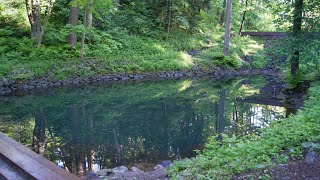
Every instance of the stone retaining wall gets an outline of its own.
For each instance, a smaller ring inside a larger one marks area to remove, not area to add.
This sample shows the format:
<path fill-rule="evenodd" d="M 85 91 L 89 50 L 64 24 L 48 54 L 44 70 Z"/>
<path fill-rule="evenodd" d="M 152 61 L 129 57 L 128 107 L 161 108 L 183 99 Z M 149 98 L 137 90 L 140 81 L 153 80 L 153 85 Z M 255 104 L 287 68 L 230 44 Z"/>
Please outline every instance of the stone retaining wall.
<path fill-rule="evenodd" d="M 211 75 L 216 77 L 223 76 L 231 76 L 254 75 L 270 75 L 275 74 L 275 71 L 271 69 L 267 70 L 263 69 L 245 69 L 241 70 L 234 70 L 208 71 L 196 71 L 192 70 L 186 71 L 172 71 L 162 72 L 131 74 L 110 74 L 98 75 L 91 77 L 72 77 L 65 80 L 51 80 L 46 77 L 39 79 L 18 82 L 7 78 L 3 78 L 0 82 L 0 96 L 7 96 L 27 93 L 30 91 L 45 89 L 64 86 L 75 86 L 85 84 L 105 83 L 109 83 L 119 81 L 137 81 L 146 80 L 169 79 L 198 77 L 200 76 Z"/>

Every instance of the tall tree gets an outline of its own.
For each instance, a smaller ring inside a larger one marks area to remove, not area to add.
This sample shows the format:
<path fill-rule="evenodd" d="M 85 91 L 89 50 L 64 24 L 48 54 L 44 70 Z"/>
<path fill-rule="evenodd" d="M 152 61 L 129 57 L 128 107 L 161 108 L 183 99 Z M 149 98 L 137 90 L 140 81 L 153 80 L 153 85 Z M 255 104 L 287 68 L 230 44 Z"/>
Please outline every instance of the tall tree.
<path fill-rule="evenodd" d="M 246 0 L 245 3 L 245 9 L 243 13 L 242 21 L 241 22 L 239 32 L 239 34 L 240 36 L 243 28 L 243 26 L 245 19 L 248 5 L 248 0 Z"/>
<path fill-rule="evenodd" d="M 225 17 L 225 11 L 226 1 L 228 0 L 223 0 L 222 14 L 221 15 L 220 20 L 220 24 L 223 25 Z"/>
<path fill-rule="evenodd" d="M 84 27 L 82 34 L 81 41 L 81 46 L 80 55 L 80 59 L 83 60 L 84 56 L 84 50 L 85 42 L 86 34 L 87 20 L 87 16 L 88 6 L 85 6 L 84 9 L 83 23 Z"/>
<path fill-rule="evenodd" d="M 92 1 L 89 2 L 89 7 L 91 8 L 88 8 L 86 18 L 86 27 L 87 27 L 89 31 L 88 32 L 88 38 L 89 44 L 91 44 L 92 32 L 92 27 L 93 19 L 92 8 L 91 10 L 92 4 L 91 6 Z"/>
<path fill-rule="evenodd" d="M 294 41 L 298 41 L 299 41 L 299 38 L 301 36 L 302 28 L 302 20 L 303 14 L 302 16 L 303 8 L 303 0 L 295 0 L 294 6 L 294 10 L 293 29 L 293 35 Z M 294 50 L 293 55 L 291 58 L 291 75 L 296 76 L 298 72 L 299 68 L 299 42 L 297 43 L 295 42 L 294 45 Z"/>
<path fill-rule="evenodd" d="M 40 0 L 25 0 L 26 4 L 27 15 L 28 17 L 31 28 L 31 38 L 33 38 L 34 39 L 36 44 L 39 44 L 41 36 L 42 31 L 41 22 L 41 7 Z"/>
<path fill-rule="evenodd" d="M 75 1 L 77 0 L 72 0 L 74 1 L 71 1 L 70 13 L 68 23 L 72 25 L 73 27 L 77 26 L 79 15 L 79 4 Z M 74 49 L 77 41 L 77 32 L 73 32 L 69 34 L 67 38 L 68 39 L 68 43 L 70 44 L 71 49 Z"/>
<path fill-rule="evenodd" d="M 49 0 L 48 3 L 49 3 L 48 7 L 46 11 L 46 15 L 45 18 L 41 31 L 40 35 L 37 42 L 37 47 L 39 48 L 41 46 L 43 38 L 44 32 L 45 29 L 48 23 L 50 15 L 51 15 L 52 5 L 52 0 Z"/>
<path fill-rule="evenodd" d="M 225 26 L 225 31 L 224 42 L 224 46 L 223 51 L 225 55 L 228 55 L 229 54 L 230 44 L 230 35 L 231 23 L 232 7 L 232 0 L 228 0 L 227 3 L 226 21 Z"/>

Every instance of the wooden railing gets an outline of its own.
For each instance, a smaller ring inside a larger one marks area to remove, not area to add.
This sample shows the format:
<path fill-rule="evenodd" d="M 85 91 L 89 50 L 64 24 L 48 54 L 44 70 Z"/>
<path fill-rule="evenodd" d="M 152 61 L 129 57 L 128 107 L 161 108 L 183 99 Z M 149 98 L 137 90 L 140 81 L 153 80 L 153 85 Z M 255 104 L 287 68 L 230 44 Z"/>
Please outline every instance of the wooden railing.
<path fill-rule="evenodd" d="M 18 143 L 0 132 L 0 179 L 35 179 L 62 180 L 66 179 L 75 180 L 81 179 L 80 178 L 70 173 L 41 156 L 32 151 L 21 144 Z"/>

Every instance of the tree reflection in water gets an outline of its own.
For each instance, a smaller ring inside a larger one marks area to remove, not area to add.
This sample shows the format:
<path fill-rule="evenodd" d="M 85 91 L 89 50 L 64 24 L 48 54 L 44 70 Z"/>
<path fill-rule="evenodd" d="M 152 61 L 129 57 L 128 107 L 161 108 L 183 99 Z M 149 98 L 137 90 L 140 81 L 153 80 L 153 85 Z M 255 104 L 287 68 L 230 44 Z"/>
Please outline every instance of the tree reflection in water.
<path fill-rule="evenodd" d="M 215 81 L 208 78 L 194 80 L 190 79 L 155 82 L 147 82 L 73 88 L 56 89 L 49 92 L 10 98 L 8 102 L 0 102 L 0 130 L 17 141 L 27 146 L 73 173 L 83 175 L 87 171 L 93 171 L 103 168 L 109 168 L 121 165 L 130 166 L 134 164 L 142 168 L 151 167 L 160 160 L 177 159 L 194 156 L 194 149 L 202 149 L 209 136 L 225 133 L 230 134 L 243 135 L 257 131 L 261 128 L 267 127 L 270 120 L 283 118 L 286 114 L 285 109 L 280 107 L 250 103 L 243 100 L 250 97 L 259 95 L 259 88 L 266 84 L 262 76 L 253 78 L 239 79 L 238 78 Z"/>

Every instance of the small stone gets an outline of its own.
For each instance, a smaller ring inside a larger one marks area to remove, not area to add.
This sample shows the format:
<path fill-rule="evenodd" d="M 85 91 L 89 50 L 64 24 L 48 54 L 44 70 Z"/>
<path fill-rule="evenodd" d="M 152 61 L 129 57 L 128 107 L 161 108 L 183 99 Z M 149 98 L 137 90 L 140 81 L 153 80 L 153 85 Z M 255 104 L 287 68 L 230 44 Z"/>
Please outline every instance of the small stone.
<path fill-rule="evenodd" d="M 134 166 L 130 168 L 133 172 L 144 172 L 138 168 Z"/>
<path fill-rule="evenodd" d="M 8 81 L 6 82 L 4 82 L 4 87 L 8 87 L 10 85 Z"/>
<path fill-rule="evenodd" d="M 289 165 L 287 164 L 278 164 L 279 167 L 287 167 Z"/>
<path fill-rule="evenodd" d="M 305 162 L 309 164 L 313 164 L 315 161 L 317 155 L 316 152 L 312 151 L 308 152 L 306 155 Z"/>
<path fill-rule="evenodd" d="M 160 169 L 163 169 L 164 167 L 158 164 L 158 166 L 157 164 L 154 168 L 154 170 Z"/>
<path fill-rule="evenodd" d="M 22 89 L 25 90 L 29 89 L 29 86 L 25 84 L 25 85 L 22 86 Z"/>
<path fill-rule="evenodd" d="M 112 173 L 112 169 L 102 169 L 98 171 L 97 170 L 97 174 L 101 176 L 107 176 L 111 174 Z"/>
<path fill-rule="evenodd" d="M 93 172 L 88 171 L 87 173 L 86 171 L 86 177 L 90 179 L 92 179 L 98 177 L 99 177 L 99 175 Z"/>
<path fill-rule="evenodd" d="M 58 87 L 62 85 L 60 82 L 55 82 L 54 85 L 56 87 Z"/>
<path fill-rule="evenodd" d="M 3 78 L 2 81 L 4 84 L 9 83 L 7 79 L 5 78 Z"/>
<path fill-rule="evenodd" d="M 41 87 L 45 89 L 48 88 L 47 84 L 42 84 Z"/>
<path fill-rule="evenodd" d="M 128 169 L 128 168 L 124 166 L 118 166 L 120 167 L 116 167 L 112 169 L 112 172 L 115 173 L 123 173 L 129 170 Z"/>
<path fill-rule="evenodd" d="M 88 78 L 84 78 L 83 80 L 88 83 L 90 83 L 90 79 Z"/>
<path fill-rule="evenodd" d="M 4 84 L 1 80 L 0 82 L 0 86 L 1 88 Z"/>
<path fill-rule="evenodd" d="M 7 89 L 5 93 L 7 94 L 11 94 L 12 92 L 12 90 L 11 89 Z"/>
<path fill-rule="evenodd" d="M 161 161 L 160 164 L 162 167 L 166 167 L 170 165 L 171 164 L 171 160 L 163 160 L 165 161 Z"/>

